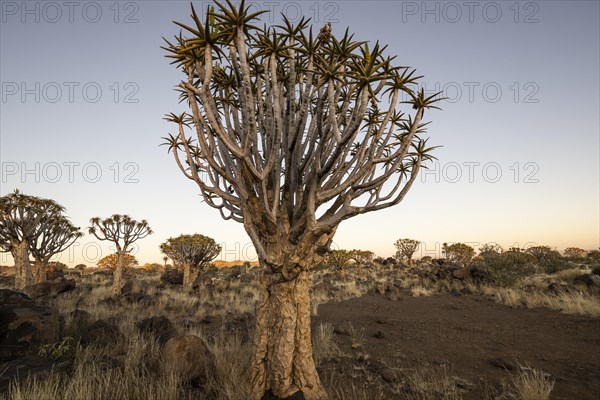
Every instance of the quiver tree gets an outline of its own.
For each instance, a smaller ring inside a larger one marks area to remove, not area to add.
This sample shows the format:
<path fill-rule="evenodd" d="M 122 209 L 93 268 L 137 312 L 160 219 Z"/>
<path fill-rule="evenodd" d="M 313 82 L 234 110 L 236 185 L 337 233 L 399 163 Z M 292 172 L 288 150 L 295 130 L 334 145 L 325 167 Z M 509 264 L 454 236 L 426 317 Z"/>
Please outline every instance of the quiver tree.
<path fill-rule="evenodd" d="M 412 265 L 412 258 L 414 254 L 418 249 L 420 245 L 420 242 L 413 239 L 405 238 L 403 239 L 398 239 L 394 244 L 397 250 L 396 255 L 396 259 L 401 260 L 406 259 L 408 264 L 408 265 Z"/>
<path fill-rule="evenodd" d="M 367 251 L 355 249 L 351 251 L 352 255 L 352 259 L 354 259 L 355 260 L 357 264 L 362 265 L 368 264 L 368 263 L 372 262 L 375 255 L 372 251 Z"/>
<path fill-rule="evenodd" d="M 565 256 L 575 260 L 580 260 L 584 259 L 586 255 L 586 251 L 580 248 L 576 247 L 569 247 L 564 250 L 564 252 Z"/>
<path fill-rule="evenodd" d="M 10 252 L 13 257 L 15 265 L 15 288 L 22 289 L 34 283 L 30 259 L 30 248 L 40 233 L 52 230 L 60 214 L 64 211 L 64 207 L 52 200 L 25 195 L 16 190 L 13 193 L 0 197 L 0 252 Z"/>
<path fill-rule="evenodd" d="M 466 264 L 471 261 L 471 260 L 475 254 L 475 250 L 470 246 L 463 243 L 455 243 L 448 245 L 448 243 L 443 243 L 442 251 L 448 260 L 454 262 L 461 264 Z"/>
<path fill-rule="evenodd" d="M 337 270 L 342 270 L 347 263 L 354 258 L 353 252 L 347 250 L 341 249 L 337 249 L 335 250 L 330 250 L 326 255 L 324 260 L 327 265 L 328 266 Z"/>
<path fill-rule="evenodd" d="M 186 290 L 192 289 L 192 285 L 197 274 L 199 272 L 209 265 L 211 261 L 215 259 L 221 250 L 221 246 L 216 243 L 212 238 L 199 234 L 192 235 L 181 235 L 175 238 L 170 238 L 165 242 L 160 245 L 161 251 L 172 260 L 177 265 L 183 269 L 183 285 Z"/>
<path fill-rule="evenodd" d="M 420 136 L 425 130 L 424 114 L 439 98 L 414 90 L 418 78 L 410 67 L 394 65 L 394 57 L 385 54 L 385 46 L 357 41 L 349 33 L 337 38 L 328 25 L 315 35 L 307 19 L 301 19 L 296 26 L 284 17 L 282 25 L 261 28 L 251 24 L 261 12 L 250 14 L 243 0 L 238 8 L 228 0 L 226 5 L 218 4 L 202 21 L 193 8 L 191 25 L 176 22 L 186 33 L 181 33 L 163 47 L 185 77 L 178 87 L 181 98 L 190 108 L 190 113 L 170 114 L 165 118 L 176 125 L 177 131 L 164 139 L 183 175 L 198 185 L 204 201 L 219 211 L 224 219 L 242 223 L 253 243 L 265 273 L 256 318 L 255 347 L 251 375 L 254 400 L 269 392 L 277 398 L 287 398 L 301 391 L 308 400 L 327 398 L 317 374 L 312 355 L 307 272 L 321 262 L 341 221 L 355 216 L 399 204 L 414 182 L 423 163 L 432 158 L 425 139 Z M 401 103 L 408 103 L 412 116 L 401 111 Z"/>
<path fill-rule="evenodd" d="M 122 280 L 125 256 L 130 250 L 130 246 L 135 242 L 153 233 L 146 220 L 143 220 L 139 222 L 126 215 L 115 214 L 109 218 L 103 219 L 97 217 L 90 219 L 89 233 L 95 236 L 97 239 L 109 241 L 115 245 L 117 257 L 117 265 L 113 273 L 113 296 L 121 296 Z"/>
<path fill-rule="evenodd" d="M 46 270 L 49 260 L 55 255 L 65 250 L 69 247 L 79 238 L 84 234 L 65 217 L 59 214 L 44 219 L 45 223 L 41 224 L 35 237 L 29 244 L 30 251 L 35 261 L 34 276 L 36 283 L 42 282 L 46 280 Z"/>

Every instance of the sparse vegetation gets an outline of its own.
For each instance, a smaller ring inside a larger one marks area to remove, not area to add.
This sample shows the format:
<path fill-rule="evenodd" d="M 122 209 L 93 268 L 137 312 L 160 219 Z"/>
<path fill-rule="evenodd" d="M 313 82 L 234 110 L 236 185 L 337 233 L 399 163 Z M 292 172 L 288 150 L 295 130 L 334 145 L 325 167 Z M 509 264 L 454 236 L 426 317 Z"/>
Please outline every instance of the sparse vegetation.
<path fill-rule="evenodd" d="M 400 261 L 406 260 L 409 265 L 412 265 L 412 258 L 414 254 L 419 248 L 420 242 L 413 239 L 405 238 L 403 239 L 398 239 L 394 244 L 397 250 L 396 254 L 396 258 Z"/>
<path fill-rule="evenodd" d="M 549 400 L 554 385 L 554 381 L 547 373 L 533 368 L 520 366 L 520 372 L 513 380 L 513 395 L 516 400 Z"/>
<path fill-rule="evenodd" d="M 568 268 L 567 264 L 558 251 L 553 249 L 548 246 L 535 246 L 527 249 L 526 252 L 534 256 L 536 263 L 544 272 L 549 273 L 555 273 L 561 270 Z"/>
<path fill-rule="evenodd" d="M 494 250 L 487 250 L 481 253 L 483 260 L 482 268 L 488 273 L 487 280 L 493 285 L 504 287 L 508 287 L 513 285 L 521 279 L 532 274 L 536 271 L 534 263 L 536 259 L 531 255 L 526 253 L 515 251 L 498 252 Z"/>
<path fill-rule="evenodd" d="M 212 285 L 186 292 L 160 281 L 160 272 L 132 270 L 130 294 L 113 298 L 110 275 L 76 274 L 79 289 L 55 296 L 49 300 L 64 318 L 63 336 L 57 341 L 39 347 L 35 353 L 58 366 L 72 362 L 71 370 L 58 369 L 43 378 L 39 375 L 19 385 L 14 384 L 7 399 L 83 398 L 94 398 L 97 394 L 138 399 L 146 398 L 189 399 L 196 397 L 220 400 L 246 398 L 252 390 L 247 378 L 252 358 L 252 317 L 260 294 L 258 277 L 252 270 L 224 269 L 210 269 Z M 345 279 L 337 279 L 337 270 L 326 268 L 312 273 L 313 303 L 326 307 L 333 302 L 360 297 L 368 293 L 379 293 L 401 304 L 414 296 L 426 302 L 445 293 L 467 293 L 471 296 L 486 296 L 501 304 L 518 308 L 550 308 L 564 313 L 600 317 L 600 302 L 594 287 L 575 286 L 580 275 L 589 275 L 590 269 L 575 268 L 551 274 L 538 274 L 526 276 L 507 287 L 490 286 L 483 282 L 446 278 L 432 281 L 428 274 L 415 275 L 427 268 L 439 268 L 437 261 L 425 259 L 412 269 L 400 269 L 376 263 L 366 270 L 357 263 L 347 265 Z M 376 340 L 360 320 L 349 320 L 338 326 L 322 320 L 315 325 L 312 335 L 314 360 L 322 374 L 324 386 L 334 399 L 389 399 L 462 398 L 465 393 L 481 390 L 481 398 L 498 398 L 498 391 L 486 383 L 478 385 L 457 374 L 444 364 L 421 364 L 403 359 L 399 366 L 386 370 L 384 380 L 371 371 L 378 362 L 370 352 L 374 340 L 387 343 L 383 332 Z M 215 357 L 216 370 L 202 386 L 194 386 L 175 373 L 161 368 L 161 347 L 155 337 L 141 334 L 137 327 L 140 321 L 163 314 L 174 323 L 175 334 L 196 335 L 204 340 Z M 501 391 L 506 398 L 541 398 L 551 390 L 553 381 L 549 376 L 527 366 L 506 374 L 507 385 Z M 111 341 L 104 341 L 100 335 L 90 343 L 89 328 L 96 320 L 105 321 L 119 333 Z M 518 251 L 518 255 L 534 263 L 533 255 Z M 555 292 L 548 291 L 552 285 L 559 285 Z M 386 332 L 386 323 L 377 327 Z M 542 397 L 527 397 L 536 392 Z M 592 277 L 592 282 L 600 283 L 600 279 Z"/>

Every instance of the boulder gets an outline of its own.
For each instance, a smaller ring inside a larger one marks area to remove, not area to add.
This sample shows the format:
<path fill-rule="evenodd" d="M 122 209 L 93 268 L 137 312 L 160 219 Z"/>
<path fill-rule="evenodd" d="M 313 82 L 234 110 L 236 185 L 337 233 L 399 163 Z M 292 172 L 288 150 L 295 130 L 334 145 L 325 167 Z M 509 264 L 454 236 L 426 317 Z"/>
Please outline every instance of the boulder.
<path fill-rule="evenodd" d="M 391 369 L 387 368 L 382 370 L 380 374 L 383 380 L 389 383 L 392 383 L 398 380 L 398 377 L 395 371 Z"/>
<path fill-rule="evenodd" d="M 154 300 L 154 298 L 150 296 L 143 293 L 138 292 L 134 292 L 127 295 L 123 297 L 128 303 L 136 303 L 141 305 L 145 307 L 149 307 L 153 304 Z"/>
<path fill-rule="evenodd" d="M 497 368 L 511 371 L 515 369 L 515 365 L 511 362 L 504 359 L 500 357 L 495 357 L 497 358 L 490 359 L 489 358 L 488 363 Z"/>
<path fill-rule="evenodd" d="M 489 277 L 489 273 L 486 271 L 480 268 L 473 266 L 469 268 L 469 271 L 473 279 L 477 282 L 486 281 Z"/>
<path fill-rule="evenodd" d="M 215 368 L 215 356 L 208 348 L 202 339 L 194 335 L 188 335 L 184 336 L 177 336 L 172 338 L 167 341 L 163 349 L 164 366 L 169 370 L 175 370 L 187 381 L 197 384 L 201 384 L 205 382 L 209 375 Z"/>
<path fill-rule="evenodd" d="M 141 333 L 149 334 L 155 337 L 161 345 L 164 345 L 168 340 L 176 335 L 176 331 L 173 325 L 169 319 L 163 316 L 155 316 L 144 319 L 136 324 Z"/>
<path fill-rule="evenodd" d="M 36 299 L 45 296 L 54 295 L 66 292 L 74 289 L 76 286 L 75 280 L 71 279 L 59 278 L 54 280 L 49 280 L 32 285 L 25 288 L 26 293 L 28 293 L 31 297 Z"/>
<path fill-rule="evenodd" d="M 470 279 L 471 278 L 471 274 L 469 270 L 465 268 L 460 268 L 458 269 L 454 269 L 452 273 L 452 276 L 457 279 L 462 280 Z"/>
<path fill-rule="evenodd" d="M 117 341 L 120 337 L 120 333 L 118 327 L 114 324 L 108 322 L 104 320 L 99 320 L 88 326 L 82 337 L 82 343 L 87 345 L 93 343 L 99 343 L 104 344 L 113 343 Z"/>
<path fill-rule="evenodd" d="M 59 340 L 61 327 L 59 314 L 57 310 L 48 306 L 36 305 L 30 297 L 22 293 L 6 289 L 0 289 L 0 359 L 5 360 L 13 359 L 22 356 L 44 344 L 54 343 Z"/>
<path fill-rule="evenodd" d="M 48 359 L 33 355 L 29 355 L 3 363 L 2 373 L 0 375 L 0 393 L 6 392 L 9 388 L 11 382 L 17 382 L 22 383 L 28 379 L 34 379 L 41 381 L 52 372 L 58 372 L 67 371 L 72 365 L 71 361 L 56 362 Z"/>
<path fill-rule="evenodd" d="M 46 280 L 54 280 L 59 278 L 63 278 L 65 274 L 64 271 L 64 264 L 60 263 L 50 263 L 46 268 Z"/>
<path fill-rule="evenodd" d="M 588 287 L 594 286 L 595 283 L 592 274 L 583 274 L 575 277 L 573 281 L 574 285 L 584 285 Z"/>
<path fill-rule="evenodd" d="M 175 269 L 166 269 L 161 276 L 161 281 L 174 285 L 182 285 L 183 283 L 183 272 Z"/>
<path fill-rule="evenodd" d="M 374 337 L 380 339 L 384 339 L 386 337 L 384 332 L 381 330 L 379 330 L 375 333 Z"/>

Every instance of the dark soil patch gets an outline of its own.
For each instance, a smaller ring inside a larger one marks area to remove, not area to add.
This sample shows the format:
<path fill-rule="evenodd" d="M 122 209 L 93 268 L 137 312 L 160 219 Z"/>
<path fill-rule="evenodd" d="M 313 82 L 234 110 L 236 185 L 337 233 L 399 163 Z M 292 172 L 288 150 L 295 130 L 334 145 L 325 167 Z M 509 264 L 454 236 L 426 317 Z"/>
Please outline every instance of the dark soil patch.
<path fill-rule="evenodd" d="M 538 369 L 550 374 L 555 381 L 551 399 L 600 399 L 600 319 L 582 316 L 566 315 L 554 310 L 517 308 L 501 305 L 483 297 L 469 296 L 434 295 L 427 297 L 412 297 L 406 293 L 397 300 L 390 300 L 383 296 L 371 295 L 336 303 L 323 304 L 318 309 L 319 316 L 313 318 L 313 327 L 322 322 L 329 322 L 335 327 L 343 327 L 351 323 L 355 331 L 365 330 L 361 349 L 353 349 L 351 345 L 352 337 L 347 334 L 335 334 L 335 340 L 346 354 L 367 353 L 369 361 L 366 370 L 378 375 L 378 382 L 393 399 L 398 397 L 391 392 L 389 379 L 381 378 L 381 372 L 397 371 L 402 374 L 423 366 L 447 365 L 451 375 L 465 380 L 463 399 L 483 399 L 483 386 L 500 387 L 503 382 L 509 382 L 520 365 Z M 358 355 L 352 359 L 355 364 L 365 357 Z M 342 371 L 340 379 L 352 378 Z"/>

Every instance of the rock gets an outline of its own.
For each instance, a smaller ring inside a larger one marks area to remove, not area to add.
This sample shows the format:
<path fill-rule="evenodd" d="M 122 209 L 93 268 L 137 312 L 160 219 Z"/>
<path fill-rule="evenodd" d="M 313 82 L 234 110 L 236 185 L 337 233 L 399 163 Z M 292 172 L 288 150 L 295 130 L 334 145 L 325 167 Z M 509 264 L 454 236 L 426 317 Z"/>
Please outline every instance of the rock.
<path fill-rule="evenodd" d="M 453 270 L 452 275 L 455 278 L 461 280 L 471 279 L 471 274 L 469 270 L 465 268 L 461 268 Z"/>
<path fill-rule="evenodd" d="M 115 342 L 119 339 L 120 335 L 119 330 L 117 326 L 104 320 L 97 320 L 86 329 L 82 337 L 82 343 L 87 345 L 95 342 L 97 343 L 106 344 Z"/>
<path fill-rule="evenodd" d="M 0 359 L 5 360 L 13 359 L 27 354 L 30 350 L 37 349 L 40 345 L 58 342 L 60 335 L 61 325 L 58 311 L 52 307 L 35 305 L 31 298 L 22 293 L 2 288 L 0 292 L 0 344 Z"/>
<path fill-rule="evenodd" d="M 494 366 L 498 368 L 507 370 L 511 371 L 515 369 L 515 365 L 510 362 L 502 358 L 498 357 L 493 359 L 488 360 L 489 363 Z"/>
<path fill-rule="evenodd" d="M 152 297 L 143 293 L 138 292 L 134 292 L 124 296 L 124 299 L 128 302 L 133 304 L 134 303 L 140 304 L 146 307 L 148 307 L 152 305 L 154 301 Z"/>
<path fill-rule="evenodd" d="M 565 284 L 552 282 L 547 287 L 547 291 L 555 295 L 562 293 L 568 293 L 571 291 L 568 285 Z"/>
<path fill-rule="evenodd" d="M 76 286 L 75 280 L 71 279 L 59 278 L 54 280 L 50 280 L 35 284 L 25 288 L 25 292 L 29 294 L 31 297 L 36 299 L 45 296 L 54 295 L 66 292 L 74 289 Z"/>
<path fill-rule="evenodd" d="M 161 276 L 161 281 L 174 285 L 182 285 L 183 283 L 183 272 L 175 269 L 166 269 L 164 273 Z"/>
<path fill-rule="evenodd" d="M 335 327 L 334 325 L 333 333 L 342 335 L 346 335 L 348 336 L 350 335 L 350 331 L 349 326 L 345 325 L 336 325 Z"/>
<path fill-rule="evenodd" d="M 90 324 L 91 320 L 91 314 L 88 312 L 84 310 L 77 309 L 66 315 L 72 319 L 72 325 L 73 325 L 80 328 L 85 327 Z"/>
<path fill-rule="evenodd" d="M 463 390 L 469 391 L 475 389 L 476 385 L 473 383 L 465 379 L 459 377 L 453 376 L 452 379 L 454 382 L 456 387 Z"/>
<path fill-rule="evenodd" d="M 478 282 L 487 280 L 489 277 L 489 273 L 486 271 L 482 269 L 473 266 L 469 268 L 469 271 L 473 279 Z"/>
<path fill-rule="evenodd" d="M 150 334 L 156 338 L 161 345 L 164 345 L 168 340 L 176 335 L 176 331 L 173 325 L 169 319 L 163 316 L 155 316 L 144 319 L 136 324 L 140 332 Z"/>
<path fill-rule="evenodd" d="M 168 370 L 175 370 L 182 375 L 184 379 L 193 383 L 200 384 L 204 383 L 215 368 L 215 358 L 202 339 L 194 335 L 188 335 L 173 337 L 167 341 L 163 349 L 163 355 L 165 366 Z"/>
<path fill-rule="evenodd" d="M 30 355 L 9 361 L 3 364 L 2 372 L 0 375 L 0 393 L 7 391 L 12 381 L 24 382 L 27 378 L 42 381 L 51 372 L 60 372 L 68 370 L 72 365 L 71 361 L 56 362 L 38 356 Z"/>
<path fill-rule="evenodd" d="M 121 289 L 121 293 L 123 296 L 131 294 L 133 290 L 133 280 L 128 280 L 122 285 Z"/>
<path fill-rule="evenodd" d="M 385 333 L 381 330 L 380 330 L 373 336 L 379 339 L 381 339 L 385 338 Z"/>
<path fill-rule="evenodd" d="M 64 271 L 64 264 L 60 263 L 50 263 L 46 268 L 46 280 L 55 280 L 59 278 L 63 278 L 65 274 Z"/>
<path fill-rule="evenodd" d="M 382 370 L 380 374 L 383 380 L 389 383 L 394 383 L 397 379 L 397 375 L 395 371 L 391 369 L 387 368 Z"/>
<path fill-rule="evenodd" d="M 67 314 L 67 317 L 71 319 L 71 335 L 77 338 L 81 338 L 85 333 L 92 320 L 91 314 L 83 310 L 77 309 Z"/>
<path fill-rule="evenodd" d="M 575 277 L 573 281 L 574 285 L 584 285 L 588 287 L 594 286 L 595 284 L 592 274 L 583 274 Z"/>
<path fill-rule="evenodd" d="M 34 301 L 25 293 L 8 289 L 0 289 L 0 305 L 5 306 L 3 305 L 16 304 L 22 305 L 29 304 L 34 304 Z"/>

